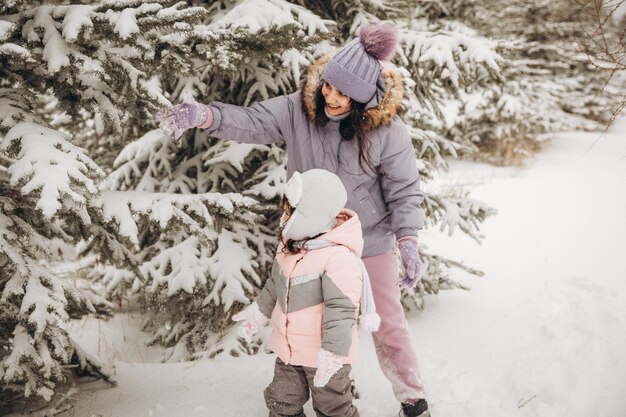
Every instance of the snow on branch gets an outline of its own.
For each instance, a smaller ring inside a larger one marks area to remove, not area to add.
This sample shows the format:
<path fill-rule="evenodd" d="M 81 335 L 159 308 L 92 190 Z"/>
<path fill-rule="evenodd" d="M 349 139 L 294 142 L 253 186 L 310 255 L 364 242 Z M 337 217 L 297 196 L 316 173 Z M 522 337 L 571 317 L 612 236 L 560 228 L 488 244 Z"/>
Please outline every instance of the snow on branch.
<path fill-rule="evenodd" d="M 18 186 L 24 196 L 34 192 L 37 199 L 36 207 L 41 210 L 45 218 L 52 218 L 63 206 L 63 198 L 68 197 L 73 201 L 80 204 L 85 204 L 88 198 L 99 193 L 94 179 L 104 175 L 102 170 L 86 155 L 84 150 L 70 143 L 67 136 L 59 132 L 31 122 L 21 122 L 11 128 L 0 144 L 0 152 L 7 154 L 15 158 L 15 162 L 9 166 L 10 182 L 12 186 Z"/>
<path fill-rule="evenodd" d="M 310 63 L 315 46 L 324 40 L 331 38 L 331 34 L 327 32 L 318 32 L 312 35 L 307 35 L 296 23 L 282 26 L 274 25 L 262 28 L 255 32 L 244 26 L 237 26 L 222 28 L 211 25 L 207 26 L 195 25 L 193 32 L 187 36 L 196 42 L 196 48 L 203 56 L 202 65 L 197 68 L 204 68 L 203 72 L 207 74 L 211 73 L 226 74 L 231 78 L 241 78 L 248 82 L 250 78 L 257 78 L 256 72 L 262 69 L 275 71 L 283 69 L 292 73 L 295 84 L 297 84 L 303 68 Z M 177 34 L 164 36 L 162 40 L 178 48 L 183 40 Z M 270 90 L 277 93 L 279 80 L 272 80 Z"/>
<path fill-rule="evenodd" d="M 223 222 L 237 221 L 248 224 L 254 221 L 255 215 L 249 210 L 257 204 L 256 200 L 234 193 L 223 194 L 219 193 L 192 194 L 190 195 L 159 193 L 104 191 L 94 203 L 102 208 L 105 221 L 115 221 L 119 226 L 119 232 L 135 244 L 139 243 L 138 233 L 140 220 L 142 216 L 156 223 L 162 228 L 167 228 L 175 222 L 182 225 L 191 233 L 201 238 L 214 239 L 214 232 L 212 228 L 219 228 Z"/>
<path fill-rule="evenodd" d="M 202 247 L 199 239 L 192 235 L 181 242 L 165 249 L 161 251 L 153 258 L 142 265 L 141 270 L 147 275 L 153 278 L 152 284 L 149 290 L 156 291 L 160 285 L 166 285 L 168 298 L 181 290 L 193 295 L 195 285 L 205 286 L 207 282 L 207 271 L 206 258 L 207 254 L 203 254 L 207 249 Z"/>
<path fill-rule="evenodd" d="M 30 109 L 36 99 L 35 95 L 28 90 L 21 88 L 0 88 L 0 130 L 5 131 L 14 126 L 19 121 L 34 121 L 34 116 L 30 113 Z"/>
<path fill-rule="evenodd" d="M 12 205 L 9 199 L 5 199 L 4 197 L 0 197 L 0 253 L 7 257 L 10 264 L 13 264 L 18 271 L 23 274 L 29 273 L 24 267 L 26 262 L 23 252 L 14 244 L 18 239 L 18 235 L 14 230 L 15 224 L 12 219 L 3 213 L 5 211 L 9 211 L 13 209 Z M 11 280 L 9 280 L 5 285 L 5 291 L 10 286 Z M 21 291 L 19 288 L 16 288 L 17 293 Z"/>
<path fill-rule="evenodd" d="M 225 14 L 216 16 L 211 23 L 211 26 L 218 28 L 225 28 L 231 26 L 245 26 L 252 32 L 258 32 L 273 26 L 284 26 L 294 24 L 307 32 L 309 36 L 319 32 L 325 33 L 330 31 L 329 26 L 334 26 L 334 21 L 323 19 L 307 9 L 298 5 L 293 4 L 283 0 L 243 0 L 237 4 Z"/>
<path fill-rule="evenodd" d="M 1 292 L 0 303 L 0 316 L 12 311 L 14 320 L 12 329 L 13 335 L 12 348 L 9 354 L 1 359 L 0 367 L 4 372 L 0 374 L 0 383 L 23 387 L 26 398 L 34 394 L 48 401 L 50 400 L 56 383 L 65 380 L 64 365 L 70 362 L 73 350 L 69 343 L 67 333 L 59 326 L 68 320 L 70 315 L 94 311 L 93 305 L 70 283 L 53 275 L 50 269 L 35 258 L 23 258 L 23 265 L 9 278 Z M 3 323 L 12 323 L 4 319 Z"/>
<path fill-rule="evenodd" d="M 214 278 L 210 292 L 203 302 L 203 306 L 211 303 L 224 306 L 224 310 L 228 311 L 235 301 L 245 304 L 249 303 L 249 297 L 245 292 L 252 293 L 254 288 L 248 279 L 252 279 L 258 286 L 262 281 L 256 270 L 260 266 L 257 259 L 259 254 L 246 244 L 246 239 L 250 233 L 248 228 L 233 224 L 232 230 L 222 230 L 217 240 L 217 249 L 208 260 L 208 270 Z"/>
<path fill-rule="evenodd" d="M 223 163 L 233 166 L 238 171 L 241 173 L 244 169 L 244 163 L 251 153 L 256 150 L 261 151 L 265 151 L 269 150 L 269 146 L 261 145 L 249 144 L 234 142 L 222 141 L 209 149 L 205 154 L 204 166 L 209 168 L 213 165 Z"/>
<path fill-rule="evenodd" d="M 58 11 L 62 10 L 52 6 L 41 6 L 27 11 L 24 16 L 30 19 L 24 24 L 22 34 L 28 43 L 43 42 L 42 58 L 48 63 L 47 69 L 49 74 L 53 74 L 57 72 L 64 66 L 69 66 L 70 62 L 69 56 L 71 51 L 70 47 L 63 38 L 59 30 L 60 25 L 53 16 L 53 13 L 60 17 Z"/>
<path fill-rule="evenodd" d="M 284 152 L 281 148 L 275 147 L 270 147 L 268 158 L 262 164 L 256 172 L 254 176 L 247 180 L 245 185 L 249 188 L 243 194 L 259 197 L 265 200 L 272 200 L 282 195 L 283 191 L 283 186 L 287 179 L 286 164 L 286 159 L 284 156 Z"/>
<path fill-rule="evenodd" d="M 480 243 L 483 237 L 479 232 L 479 223 L 485 220 L 485 218 L 496 213 L 496 210 L 490 207 L 483 202 L 465 197 L 461 198 L 453 197 L 444 197 L 437 195 L 429 194 L 424 201 L 423 205 L 428 216 L 428 221 L 430 224 L 439 223 L 441 232 L 447 229 L 450 236 L 457 228 L 473 239 Z"/>
<path fill-rule="evenodd" d="M 89 28 L 93 28 L 93 20 L 97 6 L 85 5 L 75 5 L 71 7 L 66 6 L 55 10 L 55 15 L 64 15 L 62 23 L 62 34 L 64 39 L 69 42 L 76 41 L 82 30 Z"/>
<path fill-rule="evenodd" d="M 427 32 L 418 32 L 413 30 L 403 29 L 398 32 L 403 52 L 403 64 L 416 63 L 423 73 L 447 80 L 456 88 L 466 83 L 460 82 L 465 78 L 476 78 L 483 69 L 492 74 L 498 74 L 500 70 L 499 63 L 503 60 L 495 50 L 496 43 L 487 39 L 449 31 Z"/>
<path fill-rule="evenodd" d="M 61 104 L 78 112 L 83 109 L 95 113 L 96 117 L 120 133 L 130 114 L 145 106 L 156 108 L 170 105 L 169 101 L 149 81 L 146 74 L 159 62 L 154 53 L 159 37 L 155 29 L 166 31 L 178 30 L 174 26 L 181 23 L 197 21 L 208 14 L 204 8 L 187 8 L 184 2 L 180 2 L 169 8 L 163 8 L 163 4 L 170 5 L 172 1 L 127 2 L 135 6 L 122 7 L 124 2 L 105 2 L 94 5 L 48 5 L 30 8 L 12 17 L 13 22 L 0 25 L 0 38 L 7 38 L 9 42 L 0 44 L 0 56 L 10 56 L 7 72 L 17 75 L 16 79 L 33 78 L 26 87 L 34 90 L 41 86 L 52 86 L 52 93 L 63 99 Z M 24 65 L 23 60 L 33 64 L 43 61 L 42 71 L 35 71 L 29 66 Z"/>
<path fill-rule="evenodd" d="M 13 43 L 4 43 L 0 45 L 0 54 L 14 59 L 26 61 L 29 59 L 32 63 L 31 54 L 27 49 Z"/>
<path fill-rule="evenodd" d="M 9 37 L 16 27 L 15 23 L 4 20 L 0 20 L 0 42 L 2 42 L 9 38 Z"/>
<path fill-rule="evenodd" d="M 115 170 L 107 178 L 102 187 L 111 190 L 124 190 L 131 187 L 135 190 L 151 192 L 157 190 L 161 184 L 159 178 L 164 175 L 171 178 L 173 173 L 173 168 L 170 160 L 176 149 L 176 143 L 159 129 L 155 129 L 148 132 L 138 139 L 125 146 L 114 161 Z"/>
<path fill-rule="evenodd" d="M 102 7 L 107 8 L 105 9 L 123 10 L 127 8 L 136 8 L 145 6 L 145 0 L 106 0 L 102 3 Z M 160 7 L 161 4 L 170 4 L 173 2 L 170 0 L 153 0 L 148 3 L 155 4 Z"/>
<path fill-rule="evenodd" d="M 44 363 L 41 357 L 24 326 L 18 324 L 13 331 L 13 348 L 11 352 L 2 362 L 2 366 L 4 370 L 3 380 L 8 381 L 26 381 L 24 388 L 26 398 L 35 393 L 49 401 L 54 393 L 50 386 L 38 386 L 37 381 L 38 374 L 37 369 L 43 367 Z"/>
<path fill-rule="evenodd" d="M 460 143 L 449 140 L 442 136 L 431 130 L 417 128 L 413 126 L 409 126 L 409 131 L 414 142 L 414 146 L 416 150 L 416 155 L 419 161 L 430 169 L 426 170 L 430 172 L 432 168 L 436 168 L 447 169 L 448 163 L 445 158 L 448 157 L 458 158 L 460 154 L 469 153 L 474 149 Z"/>
<path fill-rule="evenodd" d="M 281 58 L 283 67 L 291 70 L 291 73 L 294 80 L 300 80 L 301 78 L 302 69 L 308 67 L 310 64 L 309 60 L 298 50 L 294 48 L 290 48 L 282 53 Z"/>
<path fill-rule="evenodd" d="M 38 233 L 31 224 L 14 214 L 19 211 L 13 200 L 9 197 L 0 197 L 0 253 L 7 257 L 3 261 L 8 262 L 3 265 L 9 276 L 12 273 L 8 271 L 13 270 L 15 274 L 5 285 L 3 297 L 10 295 L 18 295 L 24 293 L 20 286 L 14 285 L 16 281 L 12 278 L 19 280 L 19 276 L 26 276 L 30 275 L 30 270 L 28 266 L 31 259 L 46 259 L 50 254 L 50 240 Z"/>

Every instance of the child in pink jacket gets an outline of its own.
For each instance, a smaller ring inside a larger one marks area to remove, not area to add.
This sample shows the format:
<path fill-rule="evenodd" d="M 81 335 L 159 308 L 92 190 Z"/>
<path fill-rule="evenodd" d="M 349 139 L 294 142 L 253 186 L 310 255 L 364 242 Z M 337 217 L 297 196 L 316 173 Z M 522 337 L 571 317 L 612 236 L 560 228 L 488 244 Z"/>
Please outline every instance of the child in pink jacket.
<path fill-rule="evenodd" d="M 376 331 L 380 321 L 376 313 L 367 274 L 361 260 L 363 241 L 360 221 L 355 212 L 344 208 L 347 199 L 345 187 L 336 175 L 322 169 L 314 169 L 301 173 L 295 172 L 287 184 L 283 201 L 282 237 L 270 276 L 256 301 L 232 319 L 243 322 L 239 333 L 248 340 L 259 328 L 271 322 L 273 329 L 269 346 L 277 355 L 274 378 L 264 393 L 270 417 L 304 417 L 303 406 L 311 395 L 316 416 L 359 416 L 358 411 L 352 403 L 349 374 L 358 349 L 356 323 L 361 309 L 361 323 L 371 331 Z"/>

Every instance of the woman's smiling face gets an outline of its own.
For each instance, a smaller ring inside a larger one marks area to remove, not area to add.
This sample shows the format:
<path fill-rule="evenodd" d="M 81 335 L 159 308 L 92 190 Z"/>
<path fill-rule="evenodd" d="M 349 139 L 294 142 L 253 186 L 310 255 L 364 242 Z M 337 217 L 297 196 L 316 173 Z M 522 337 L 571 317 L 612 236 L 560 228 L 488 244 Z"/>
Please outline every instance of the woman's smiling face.
<path fill-rule="evenodd" d="M 334 116 L 338 116 L 348 112 L 351 110 L 351 98 L 345 95 L 340 91 L 324 80 L 322 87 L 322 94 L 325 100 L 326 104 L 326 111 L 329 115 Z"/>

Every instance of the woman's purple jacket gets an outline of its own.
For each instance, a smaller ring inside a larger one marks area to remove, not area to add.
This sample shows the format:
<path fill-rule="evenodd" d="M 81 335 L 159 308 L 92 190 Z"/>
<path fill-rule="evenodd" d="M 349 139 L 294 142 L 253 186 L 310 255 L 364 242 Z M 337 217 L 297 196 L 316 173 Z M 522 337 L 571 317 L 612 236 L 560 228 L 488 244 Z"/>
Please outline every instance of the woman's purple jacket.
<path fill-rule="evenodd" d="M 292 94 L 277 97 L 257 103 L 247 108 L 216 102 L 210 102 L 214 120 L 208 131 L 214 137 L 246 143 L 262 144 L 285 143 L 287 150 L 287 174 L 289 178 L 294 171 L 302 172 L 316 168 L 325 169 L 338 175 L 346 188 L 348 196 L 346 207 L 357 212 L 363 227 L 364 246 L 363 257 L 378 255 L 392 249 L 396 238 L 409 235 L 417 235 L 417 231 L 423 227 L 423 213 L 420 205 L 424 197 L 419 185 L 419 178 L 414 149 L 407 129 L 397 113 L 401 104 L 404 88 L 399 74 L 391 68 L 383 68 L 380 82 L 385 84 L 377 107 L 367 110 L 371 122 L 366 132 L 371 143 L 369 157 L 377 172 L 373 173 L 359 165 L 358 144 L 356 140 L 343 141 L 339 132 L 339 122 L 329 121 L 326 126 L 319 126 L 312 121 L 315 114 L 315 92 L 328 57 L 324 57 L 311 66 L 302 90 Z"/>

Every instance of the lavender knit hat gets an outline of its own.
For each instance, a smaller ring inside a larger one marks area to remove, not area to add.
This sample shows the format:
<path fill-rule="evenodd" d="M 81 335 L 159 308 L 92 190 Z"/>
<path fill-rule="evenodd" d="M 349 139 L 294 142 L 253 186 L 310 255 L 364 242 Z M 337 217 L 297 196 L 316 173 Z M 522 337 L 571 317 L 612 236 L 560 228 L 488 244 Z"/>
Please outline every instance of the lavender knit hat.
<path fill-rule="evenodd" d="M 322 78 L 327 82 L 355 101 L 367 104 L 374 96 L 376 92 L 376 85 L 381 68 L 380 60 L 387 60 L 393 55 L 397 42 L 396 31 L 394 26 L 390 24 L 365 25 L 360 31 L 358 38 L 351 41 L 341 48 L 326 65 Z"/>

